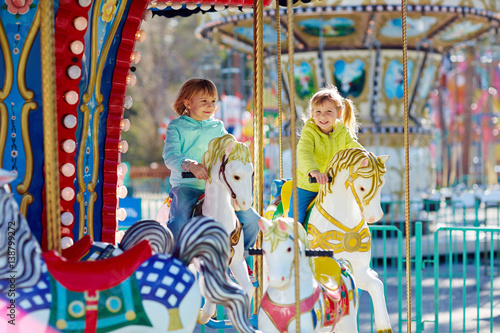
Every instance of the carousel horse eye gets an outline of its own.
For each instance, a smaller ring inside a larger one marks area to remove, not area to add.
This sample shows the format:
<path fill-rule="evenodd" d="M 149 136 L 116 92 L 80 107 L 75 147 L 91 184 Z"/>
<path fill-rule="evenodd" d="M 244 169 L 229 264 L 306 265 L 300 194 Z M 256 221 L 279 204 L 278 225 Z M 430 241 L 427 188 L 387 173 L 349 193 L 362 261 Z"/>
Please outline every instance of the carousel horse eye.
<path fill-rule="evenodd" d="M 292 251 L 292 248 L 290 247 L 286 249 L 288 250 L 287 251 L 288 253 Z"/>
<path fill-rule="evenodd" d="M 365 190 L 365 188 L 364 187 L 360 187 L 360 189 L 363 193 Z"/>
<path fill-rule="evenodd" d="M 234 175 L 233 178 L 238 181 L 239 179 L 240 181 L 240 176 L 236 175 Z"/>

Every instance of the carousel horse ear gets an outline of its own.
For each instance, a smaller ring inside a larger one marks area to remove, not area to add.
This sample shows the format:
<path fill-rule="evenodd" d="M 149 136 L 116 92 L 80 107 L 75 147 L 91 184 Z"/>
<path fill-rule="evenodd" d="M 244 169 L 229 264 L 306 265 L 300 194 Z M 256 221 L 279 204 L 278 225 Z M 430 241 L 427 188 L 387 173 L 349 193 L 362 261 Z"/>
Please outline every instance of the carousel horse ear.
<path fill-rule="evenodd" d="M 245 142 L 244 145 L 248 147 L 249 149 L 251 145 L 251 140 L 249 140 Z"/>
<path fill-rule="evenodd" d="M 369 165 L 369 161 L 368 158 L 364 158 L 361 163 L 360 167 L 367 167 Z"/>
<path fill-rule="evenodd" d="M 387 155 L 380 155 L 382 156 L 378 156 L 378 158 L 381 162 L 385 164 L 389 158 L 391 156 Z"/>
<path fill-rule="evenodd" d="M 2 186 L 11 182 L 16 178 L 17 178 L 17 172 L 15 171 L 9 171 L 2 169 L 0 169 L 0 186 Z"/>
<path fill-rule="evenodd" d="M 285 219 L 280 218 L 279 220 L 278 218 L 278 227 L 280 231 L 285 232 L 288 230 L 288 225 Z"/>
<path fill-rule="evenodd" d="M 229 155 L 234 147 L 234 142 L 230 142 L 227 147 L 225 153 L 227 155 Z"/>
<path fill-rule="evenodd" d="M 272 223 L 268 220 L 265 218 L 263 218 L 258 221 L 259 228 L 260 228 L 262 232 L 265 232 L 270 226 L 271 228 Z"/>

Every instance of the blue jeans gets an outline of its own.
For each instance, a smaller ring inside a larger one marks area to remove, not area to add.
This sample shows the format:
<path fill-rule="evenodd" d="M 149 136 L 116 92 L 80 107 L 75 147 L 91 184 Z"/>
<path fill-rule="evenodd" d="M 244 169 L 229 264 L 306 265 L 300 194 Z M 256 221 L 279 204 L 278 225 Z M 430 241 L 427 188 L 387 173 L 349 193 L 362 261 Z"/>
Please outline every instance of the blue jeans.
<path fill-rule="evenodd" d="M 308 191 L 297 187 L 298 199 L 298 217 L 294 219 L 302 224 L 304 224 L 308 206 L 310 205 L 312 201 L 316 198 L 318 192 Z M 289 211 L 288 214 L 289 217 L 293 217 L 293 203 L 294 193 L 292 192 Z"/>
<path fill-rule="evenodd" d="M 191 218 L 192 208 L 204 191 L 188 187 L 178 186 L 172 188 L 169 193 L 169 197 L 172 198 L 170 213 L 170 217 L 167 226 L 171 231 L 173 233 L 174 239 L 177 239 L 181 229 Z M 244 246 L 246 250 L 254 245 L 259 231 L 258 222 L 261 218 L 261 217 L 253 207 L 245 211 L 238 211 L 236 214 L 241 223 L 244 234 Z"/>

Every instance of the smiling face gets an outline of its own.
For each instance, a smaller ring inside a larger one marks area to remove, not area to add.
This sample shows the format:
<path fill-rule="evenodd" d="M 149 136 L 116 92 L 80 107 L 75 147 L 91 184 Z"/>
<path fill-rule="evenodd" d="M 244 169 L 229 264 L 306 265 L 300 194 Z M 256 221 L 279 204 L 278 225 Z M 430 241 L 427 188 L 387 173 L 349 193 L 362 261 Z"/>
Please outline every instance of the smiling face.
<path fill-rule="evenodd" d="M 342 114 L 342 106 L 331 100 L 327 100 L 322 103 L 317 105 L 314 105 L 311 110 L 311 114 L 315 123 L 323 133 L 328 134 L 332 131 L 335 124 L 336 120 L 340 118 Z"/>
<path fill-rule="evenodd" d="M 188 110 L 188 115 L 195 120 L 199 121 L 207 120 L 212 116 L 216 109 L 217 97 L 210 94 L 207 92 L 203 91 L 196 94 L 190 99 L 185 99 L 184 102 L 185 105 Z"/>

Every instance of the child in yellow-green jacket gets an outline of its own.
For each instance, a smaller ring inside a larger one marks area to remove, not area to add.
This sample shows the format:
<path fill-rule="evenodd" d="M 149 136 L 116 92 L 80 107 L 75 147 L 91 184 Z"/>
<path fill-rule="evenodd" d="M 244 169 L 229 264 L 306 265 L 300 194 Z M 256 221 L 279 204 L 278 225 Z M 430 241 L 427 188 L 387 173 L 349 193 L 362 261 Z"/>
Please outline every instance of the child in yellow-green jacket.
<path fill-rule="evenodd" d="M 315 198 L 319 190 L 319 186 L 328 182 L 328 177 L 325 172 L 327 166 L 338 151 L 349 148 L 364 148 L 355 140 L 358 127 L 355 115 L 356 110 L 351 100 L 342 97 L 335 86 L 328 86 L 315 93 L 309 103 L 310 117 L 306 122 L 301 134 L 298 144 L 297 151 L 298 166 L 297 170 L 298 204 L 298 216 L 295 220 L 303 223 L 307 212 L 307 208 Z M 293 194 L 290 204 L 289 216 L 293 216 Z M 318 183 L 309 183 L 309 177 L 315 177 Z"/>

